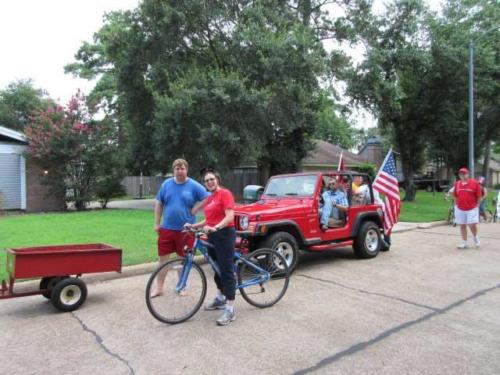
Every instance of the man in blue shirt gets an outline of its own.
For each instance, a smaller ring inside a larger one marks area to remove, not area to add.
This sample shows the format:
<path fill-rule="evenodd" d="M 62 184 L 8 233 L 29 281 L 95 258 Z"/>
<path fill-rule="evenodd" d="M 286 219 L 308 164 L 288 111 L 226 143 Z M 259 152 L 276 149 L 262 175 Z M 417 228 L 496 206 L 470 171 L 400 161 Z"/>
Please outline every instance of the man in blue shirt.
<path fill-rule="evenodd" d="M 174 252 L 180 256 L 184 256 L 184 247 L 189 247 L 193 245 L 193 239 L 184 235 L 183 230 L 184 223 L 194 223 L 197 210 L 202 206 L 204 201 L 209 195 L 209 194 L 203 186 L 194 180 L 188 177 L 188 164 L 186 160 L 182 159 L 178 159 L 173 162 L 173 172 L 174 176 L 165 180 L 157 193 L 154 212 L 154 229 L 158 234 L 158 253 L 160 266 L 164 264 Z M 156 297 L 162 294 L 166 275 L 159 273 L 157 280 L 157 287 L 150 297 Z M 160 224 L 162 216 L 164 221 Z"/>
<path fill-rule="evenodd" d="M 348 206 L 348 201 L 343 191 L 339 189 L 338 185 L 338 181 L 335 179 L 331 179 L 328 185 L 329 190 L 325 191 L 322 196 L 324 203 L 323 207 L 321 211 L 321 227 L 324 231 L 328 229 L 328 222 L 331 217 L 337 221 L 341 221 L 340 212 L 347 212 Z"/>

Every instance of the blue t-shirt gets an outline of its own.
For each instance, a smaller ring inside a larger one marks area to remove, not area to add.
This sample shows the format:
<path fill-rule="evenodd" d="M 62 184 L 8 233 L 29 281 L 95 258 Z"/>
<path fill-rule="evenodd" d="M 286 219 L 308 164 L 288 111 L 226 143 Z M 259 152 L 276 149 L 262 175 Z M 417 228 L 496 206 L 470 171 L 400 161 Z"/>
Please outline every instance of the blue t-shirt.
<path fill-rule="evenodd" d="M 182 230 L 185 223 L 195 223 L 195 216 L 191 214 L 191 210 L 196 203 L 205 199 L 210 195 L 203 186 L 189 177 L 183 184 L 176 183 L 174 178 L 170 178 L 164 181 L 157 194 L 156 199 L 163 204 L 163 219 L 162 228 L 172 230 Z"/>

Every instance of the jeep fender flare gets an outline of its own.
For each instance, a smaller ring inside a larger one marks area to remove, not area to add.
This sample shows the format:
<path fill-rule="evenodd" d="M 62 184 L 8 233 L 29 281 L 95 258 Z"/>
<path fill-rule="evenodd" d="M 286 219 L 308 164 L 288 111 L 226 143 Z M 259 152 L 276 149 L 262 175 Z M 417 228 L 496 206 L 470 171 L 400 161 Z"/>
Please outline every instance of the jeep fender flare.
<path fill-rule="evenodd" d="M 356 218 L 356 220 L 353 225 L 351 231 L 351 237 L 356 237 L 363 222 L 368 221 L 372 221 L 377 224 L 379 228 L 383 228 L 383 223 L 381 218 L 377 213 L 371 212 L 360 213 Z"/>
<path fill-rule="evenodd" d="M 273 229 L 283 227 L 292 227 L 296 233 L 289 233 L 294 236 L 299 244 L 300 245 L 304 244 L 306 241 L 301 230 L 297 223 L 291 220 L 280 220 L 278 221 L 266 222 L 257 224 L 256 231 L 258 234 L 260 226 L 266 226 L 266 233 L 262 236 L 267 236 Z M 289 231 L 283 230 L 287 232 Z"/>

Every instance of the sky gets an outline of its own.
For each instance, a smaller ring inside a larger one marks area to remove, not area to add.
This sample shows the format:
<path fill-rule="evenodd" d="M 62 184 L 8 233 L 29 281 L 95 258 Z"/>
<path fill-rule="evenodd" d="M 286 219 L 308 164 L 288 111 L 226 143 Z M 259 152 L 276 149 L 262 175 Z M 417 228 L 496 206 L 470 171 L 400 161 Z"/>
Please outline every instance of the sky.
<path fill-rule="evenodd" d="M 94 82 L 76 78 L 69 74 L 64 74 L 64 66 L 69 63 L 74 62 L 74 56 L 83 41 L 91 41 L 94 33 L 101 27 L 104 13 L 109 11 L 131 9 L 137 6 L 138 0 L 6 0 L 0 2 L 0 89 L 5 88 L 9 83 L 18 79 L 33 78 L 35 87 L 45 89 L 52 98 L 59 99 L 62 104 L 66 104 L 79 87 L 86 94 L 92 89 Z"/>
<path fill-rule="evenodd" d="M 74 56 L 83 41 L 92 41 L 92 36 L 102 25 L 104 13 L 108 11 L 134 9 L 140 0 L 0 0 L 0 89 L 5 88 L 9 83 L 19 79 L 33 79 L 35 87 L 45 89 L 49 95 L 64 104 L 80 89 L 87 95 L 96 82 L 80 79 L 64 73 L 64 66 L 74 61 Z M 365 111 L 357 111 L 354 120 L 359 127 L 370 127 L 375 125 L 373 117 Z M 427 0 L 431 8 L 437 10 L 442 0 Z M 351 51 L 356 61 L 361 57 L 362 51 Z M 376 6 L 381 9 L 385 0 L 378 0 Z"/>

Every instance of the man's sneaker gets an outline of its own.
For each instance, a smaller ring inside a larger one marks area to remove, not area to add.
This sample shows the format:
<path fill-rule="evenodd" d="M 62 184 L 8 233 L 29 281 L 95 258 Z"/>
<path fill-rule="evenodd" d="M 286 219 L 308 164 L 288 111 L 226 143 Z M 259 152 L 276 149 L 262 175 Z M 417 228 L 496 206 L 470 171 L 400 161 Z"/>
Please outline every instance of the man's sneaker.
<path fill-rule="evenodd" d="M 480 240 L 478 236 L 477 235 L 474 239 L 475 244 L 476 248 L 480 247 Z"/>
<path fill-rule="evenodd" d="M 467 246 L 467 242 L 466 241 L 462 241 L 457 247 L 459 249 L 465 249 L 469 246 Z"/>
<path fill-rule="evenodd" d="M 218 298 L 216 297 L 210 304 L 206 305 L 205 305 L 204 309 L 208 311 L 224 309 L 226 305 L 226 300 L 222 300 L 222 301 Z"/>
<path fill-rule="evenodd" d="M 224 311 L 222 315 L 216 321 L 219 326 L 225 326 L 229 324 L 233 321 L 235 320 L 235 315 L 234 310 L 224 309 Z"/>

